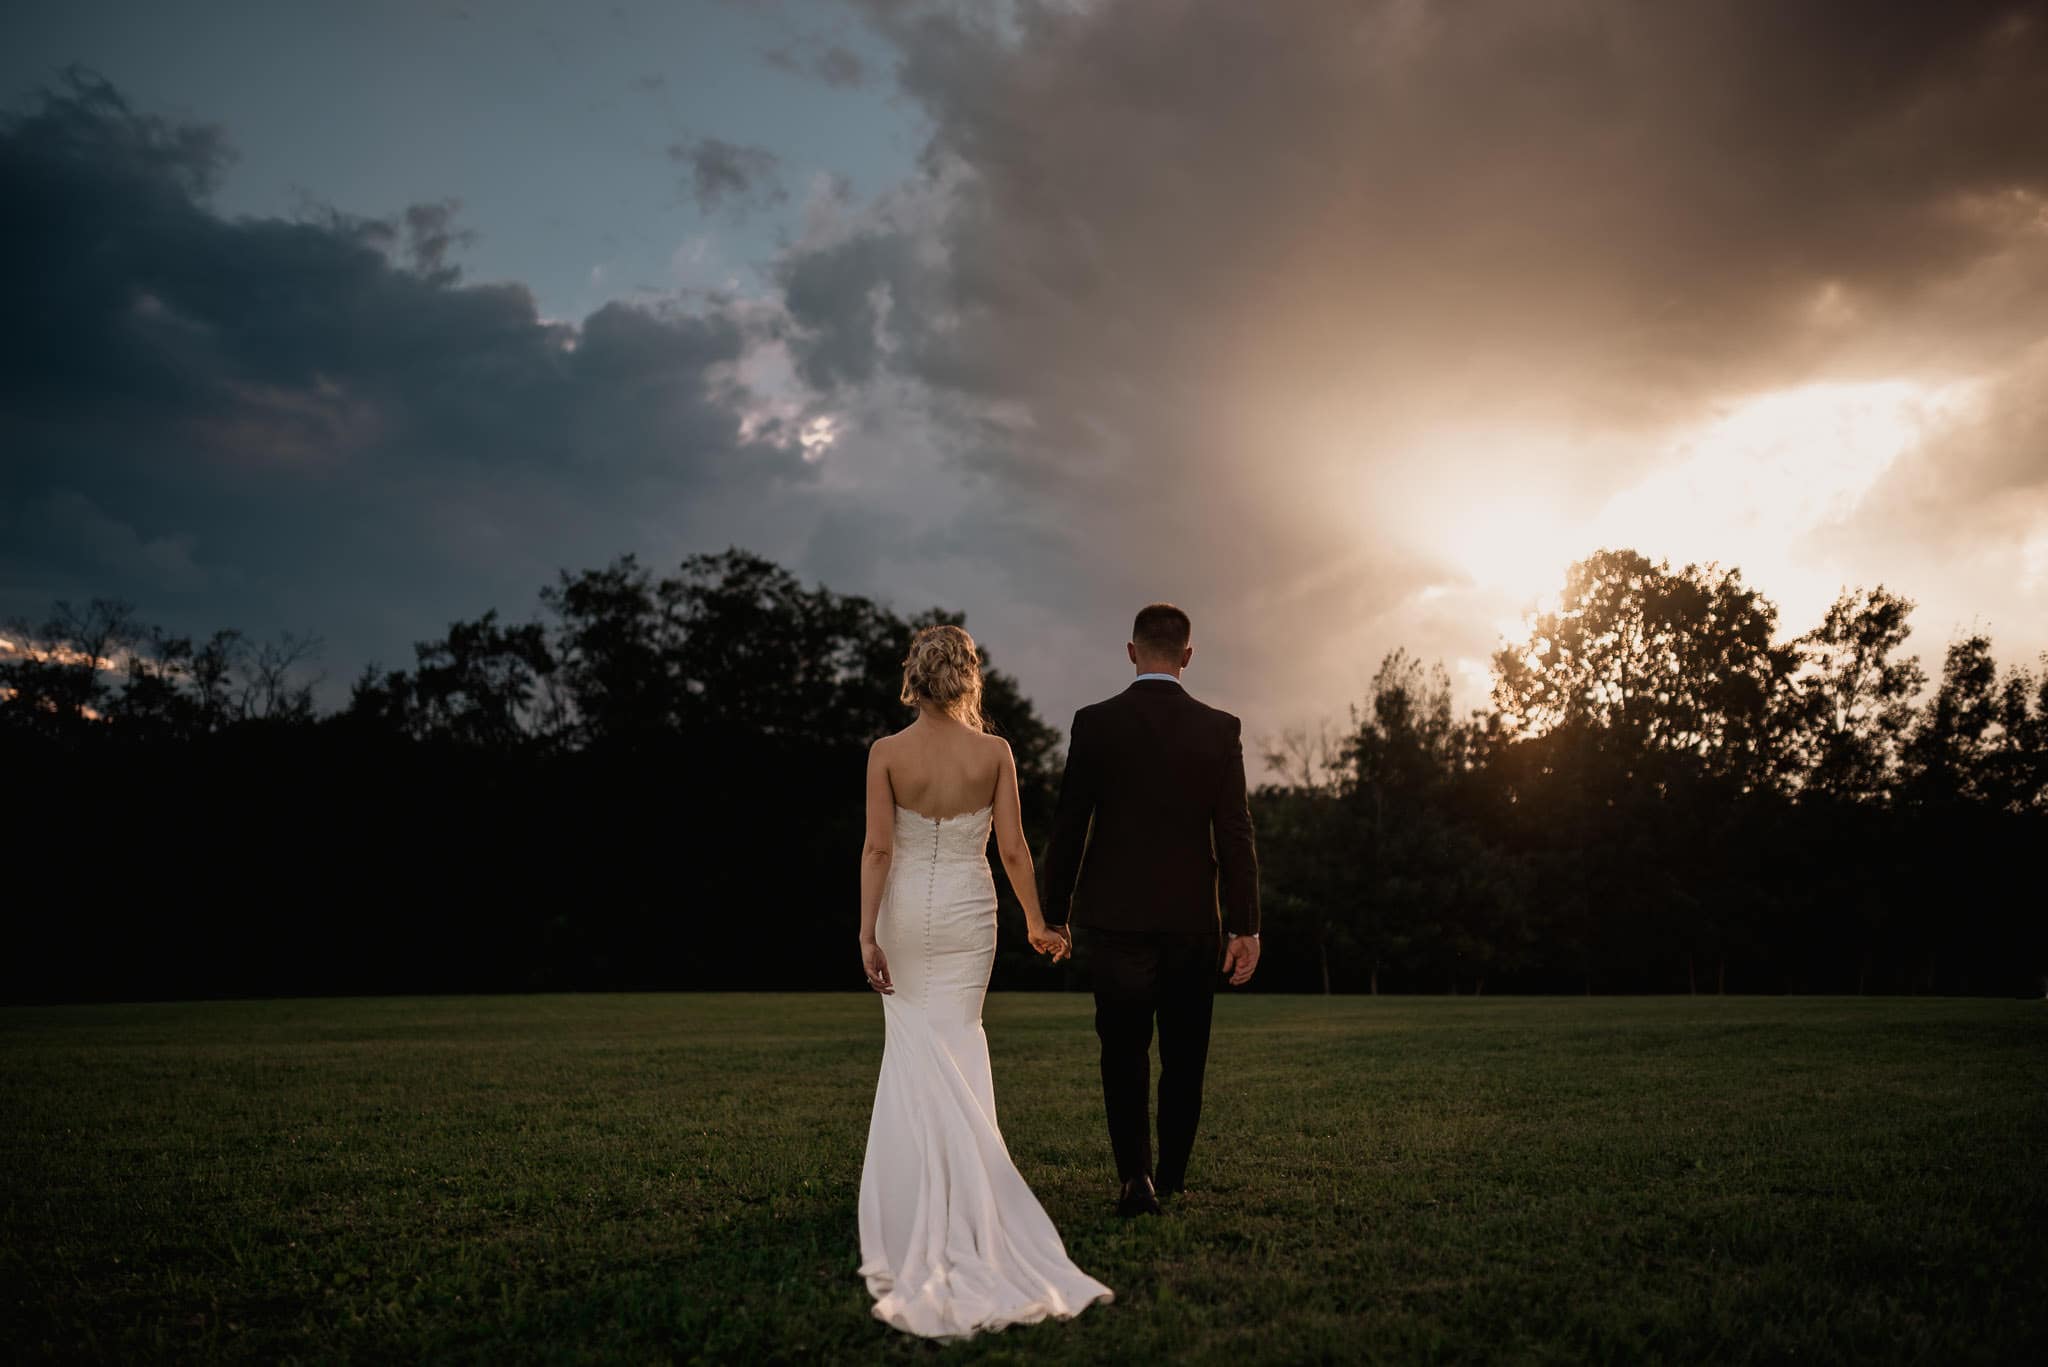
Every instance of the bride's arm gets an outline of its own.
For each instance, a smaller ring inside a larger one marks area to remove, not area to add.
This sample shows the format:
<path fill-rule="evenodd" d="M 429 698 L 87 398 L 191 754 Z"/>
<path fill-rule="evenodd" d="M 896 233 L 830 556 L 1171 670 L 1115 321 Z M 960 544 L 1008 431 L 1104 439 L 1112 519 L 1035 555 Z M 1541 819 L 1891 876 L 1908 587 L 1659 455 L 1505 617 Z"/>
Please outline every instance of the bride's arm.
<path fill-rule="evenodd" d="M 892 992 L 886 957 L 877 942 L 877 928 L 879 908 L 893 854 L 894 802 L 880 740 L 871 745 L 867 770 L 865 808 L 865 835 L 861 861 L 861 919 L 859 939 L 864 967 L 871 986 L 886 995 Z"/>
<path fill-rule="evenodd" d="M 998 781 L 993 816 L 999 855 L 1013 889 L 1025 913 L 1028 935 L 1035 949 L 1051 953 L 1056 961 L 1065 954 L 1065 938 L 1047 930 L 1039 902 L 1033 858 L 1021 824 L 1021 807 L 1013 752 L 1007 741 L 998 739 L 1001 746 Z"/>

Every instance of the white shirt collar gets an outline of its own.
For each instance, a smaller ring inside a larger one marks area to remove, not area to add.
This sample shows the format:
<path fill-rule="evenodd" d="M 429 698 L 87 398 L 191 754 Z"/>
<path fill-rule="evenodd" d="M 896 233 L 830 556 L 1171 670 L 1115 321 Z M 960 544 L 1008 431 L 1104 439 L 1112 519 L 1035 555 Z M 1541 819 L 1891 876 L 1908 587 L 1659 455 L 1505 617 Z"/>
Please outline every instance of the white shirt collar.
<path fill-rule="evenodd" d="M 1173 674 L 1161 672 L 1138 673 L 1135 680 L 1162 679 L 1180 684 L 1180 680 Z"/>

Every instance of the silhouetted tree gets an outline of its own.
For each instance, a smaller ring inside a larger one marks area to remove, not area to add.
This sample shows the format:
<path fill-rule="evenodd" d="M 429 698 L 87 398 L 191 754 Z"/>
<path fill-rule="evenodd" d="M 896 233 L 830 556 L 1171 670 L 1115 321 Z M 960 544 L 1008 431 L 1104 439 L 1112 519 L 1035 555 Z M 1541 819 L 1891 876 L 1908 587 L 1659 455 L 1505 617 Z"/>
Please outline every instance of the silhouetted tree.
<path fill-rule="evenodd" d="M 13 647 L 0 665 L 0 721 L 53 736 L 73 734 L 81 722 L 99 720 L 110 689 L 103 675 L 120 667 L 116 655 L 125 652 L 143 630 L 134 617 L 134 604 L 122 599 L 95 597 L 81 610 L 67 600 L 59 600 L 39 630 L 17 620 L 7 630 Z"/>
<path fill-rule="evenodd" d="M 1262 866 L 1261 912 L 1272 943 L 1284 947 L 1261 968 L 1270 983 L 1306 966 L 1314 986 L 1330 994 L 1347 959 L 1358 957 L 1352 929 L 1369 913 L 1363 902 L 1356 809 L 1341 800 L 1351 780 L 1344 739 L 1324 726 L 1291 728 L 1261 743 L 1262 758 L 1285 781 L 1259 785 L 1250 796 Z M 1367 989 L 1377 992 L 1377 976 L 1367 974 Z"/>
<path fill-rule="evenodd" d="M 630 746 L 673 731 L 681 720 L 681 682 L 674 677 L 671 662 L 678 653 L 681 630 L 680 583 L 665 580 L 659 587 L 630 552 L 603 569 L 560 573 L 559 582 L 541 589 L 542 603 L 556 618 L 551 644 L 566 699 L 566 722 L 575 743 Z"/>
<path fill-rule="evenodd" d="M 1682 761 L 1679 769 L 1725 776 L 1744 790 L 1770 783 L 1782 766 L 1774 752 L 1773 703 L 1792 671 L 1793 651 L 1771 645 L 1777 609 L 1755 591 L 1742 587 L 1739 571 L 1689 565 L 1677 574 L 1633 551 L 1602 550 L 1569 568 L 1560 606 L 1533 619 L 1529 641 L 1496 651 L 1494 700 L 1512 734 L 1536 734 L 1573 721 L 1596 727 L 1620 750 L 1633 757 Z M 1670 781 L 1673 765 L 1651 764 L 1643 773 L 1652 782 Z"/>
<path fill-rule="evenodd" d="M 2016 666 L 2008 672 L 1998 691 L 1995 732 L 1989 753 L 1982 758 L 1983 773 L 1979 788 L 1985 799 L 2003 811 L 2016 814 L 2048 809 L 2048 653 L 2043 653 L 2039 679 L 2027 670 Z"/>
<path fill-rule="evenodd" d="M 1788 700 L 1793 749 L 1803 794 L 1861 802 L 1888 800 L 1896 784 L 1902 740 L 1913 719 L 1913 700 L 1926 682 L 1917 657 L 1892 658 L 1911 631 L 1906 621 L 1914 604 L 1880 587 L 1870 591 L 1844 591 L 1829 608 L 1822 623 L 1794 641 L 1802 671 Z"/>
<path fill-rule="evenodd" d="M 145 638 L 131 649 L 123 666 L 124 679 L 119 693 L 108 703 L 107 716 L 120 726 L 125 736 L 140 743 L 186 744 L 211 730 L 211 721 L 201 698 L 191 686 L 195 652 L 191 638 L 171 634 L 158 627 L 150 627 Z"/>
<path fill-rule="evenodd" d="M 507 627 L 500 625 L 494 608 L 475 621 L 454 623 L 442 640 L 416 642 L 417 667 L 409 680 L 397 675 L 384 684 L 392 700 L 403 696 L 402 713 L 408 734 L 444 738 L 459 744 L 507 750 L 554 737 L 562 728 L 556 699 L 544 690 L 556 666 L 540 622 Z M 367 709 L 377 695 L 366 691 L 360 695 Z"/>
<path fill-rule="evenodd" d="M 1936 694 L 1918 716 L 1905 749 L 1906 791 L 1912 801 L 1924 805 L 1983 799 L 1984 762 L 1990 753 L 1999 716 L 1996 667 L 1988 637 L 1978 633 L 1949 645 Z"/>

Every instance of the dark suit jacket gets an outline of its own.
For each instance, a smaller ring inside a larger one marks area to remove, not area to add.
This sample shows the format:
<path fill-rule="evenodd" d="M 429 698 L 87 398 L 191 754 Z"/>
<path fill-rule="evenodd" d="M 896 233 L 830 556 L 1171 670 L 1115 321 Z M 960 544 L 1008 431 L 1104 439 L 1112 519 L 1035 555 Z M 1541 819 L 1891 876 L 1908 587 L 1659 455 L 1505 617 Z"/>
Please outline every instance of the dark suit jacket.
<path fill-rule="evenodd" d="M 1195 700 L 1177 681 L 1139 679 L 1117 696 L 1081 708 L 1074 716 L 1044 878 L 1043 914 L 1047 924 L 1135 931 L 1213 931 L 1220 926 L 1237 935 L 1255 933 L 1260 927 L 1256 855 L 1247 799 L 1239 717 Z"/>

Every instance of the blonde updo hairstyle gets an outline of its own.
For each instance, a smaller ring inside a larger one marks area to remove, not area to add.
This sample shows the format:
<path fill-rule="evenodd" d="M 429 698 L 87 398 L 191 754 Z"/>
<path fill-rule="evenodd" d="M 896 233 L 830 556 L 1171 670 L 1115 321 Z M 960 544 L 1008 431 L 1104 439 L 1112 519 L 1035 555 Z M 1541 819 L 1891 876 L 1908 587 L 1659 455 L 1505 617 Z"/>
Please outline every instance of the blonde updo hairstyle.
<path fill-rule="evenodd" d="M 912 708 L 929 701 L 976 731 L 987 730 L 980 708 L 983 686 L 978 650 L 971 636 L 963 628 L 946 623 L 922 627 L 913 637 L 902 664 L 904 669 L 900 700 Z"/>

